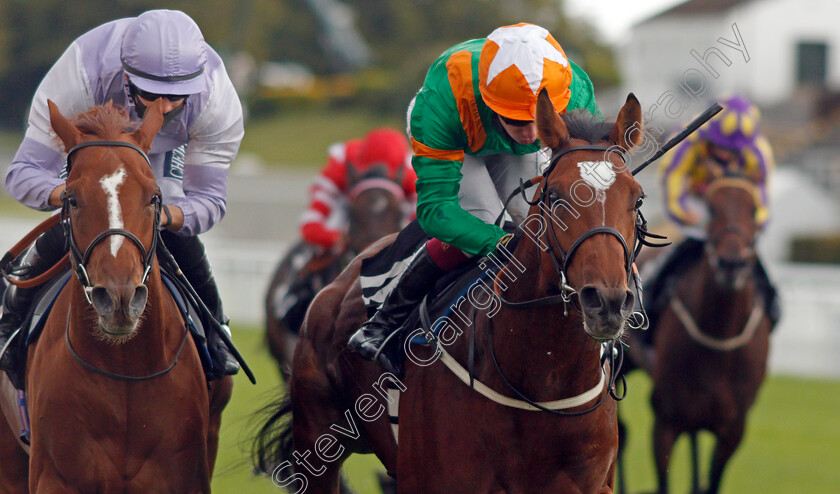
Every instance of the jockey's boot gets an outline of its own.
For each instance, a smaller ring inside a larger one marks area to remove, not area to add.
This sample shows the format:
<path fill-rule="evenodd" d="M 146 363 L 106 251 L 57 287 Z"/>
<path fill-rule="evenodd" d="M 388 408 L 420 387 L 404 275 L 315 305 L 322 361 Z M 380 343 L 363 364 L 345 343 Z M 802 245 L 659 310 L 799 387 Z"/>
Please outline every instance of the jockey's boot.
<path fill-rule="evenodd" d="M 353 334 L 348 343 L 348 348 L 352 351 L 358 352 L 362 357 L 368 360 L 373 360 L 378 353 L 377 361 L 389 372 L 396 373 L 398 366 L 391 362 L 384 352 L 379 351 L 386 338 L 401 325 L 412 311 L 416 304 L 420 302 L 434 284 L 446 271 L 437 265 L 432 259 L 425 246 L 407 268 L 392 291 L 385 299 L 379 310 Z"/>
<path fill-rule="evenodd" d="M 193 265 L 191 273 L 184 272 L 199 296 L 216 319 L 221 325 L 228 337 L 232 342 L 232 337 L 229 325 L 229 319 L 224 313 L 222 302 L 212 271 L 211 266 L 206 254 L 201 257 L 199 262 Z M 224 375 L 236 374 L 240 370 L 240 365 L 227 346 L 220 338 L 212 337 L 208 333 L 208 348 L 212 355 L 213 362 L 224 361 Z M 206 328 L 208 332 L 215 331 L 210 328 Z"/>
<path fill-rule="evenodd" d="M 222 303 L 213 275 L 211 266 L 206 254 L 204 246 L 198 236 L 181 236 L 166 230 L 161 230 L 161 239 L 196 293 L 216 320 L 221 324 L 224 331 L 230 339 L 229 319 L 223 314 Z M 214 368 L 211 379 L 237 373 L 239 369 L 239 364 L 224 342 L 213 328 L 206 328 L 207 345 Z M 224 372 L 217 372 L 216 367 L 222 367 Z"/>
<path fill-rule="evenodd" d="M 40 287 L 22 288 L 12 284 L 8 284 L 2 300 L 2 308 L 0 312 L 0 353 L 0 367 L 4 372 L 15 371 L 19 358 L 16 345 L 10 345 L 13 336 L 20 326 L 29 310 L 33 299 Z M 24 280 L 33 278 L 49 269 L 54 263 L 53 256 L 40 256 L 36 242 L 27 252 L 19 262 L 14 272 L 19 273 L 18 278 Z"/>

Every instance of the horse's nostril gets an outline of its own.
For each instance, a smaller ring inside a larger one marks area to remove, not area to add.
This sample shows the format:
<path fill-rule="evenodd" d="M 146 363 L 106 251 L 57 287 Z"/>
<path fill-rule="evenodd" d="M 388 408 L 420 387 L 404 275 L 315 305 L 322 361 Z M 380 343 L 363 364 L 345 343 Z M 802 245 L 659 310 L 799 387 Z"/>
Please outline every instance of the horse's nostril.
<path fill-rule="evenodd" d="M 622 316 L 627 317 L 631 314 L 635 305 L 635 294 L 629 289 L 625 291 L 625 295 L 624 300 L 621 305 L 621 312 Z"/>
<path fill-rule="evenodd" d="M 139 317 L 143 312 L 145 308 L 148 294 L 147 286 L 143 285 L 137 286 L 133 295 L 129 303 L 129 310 L 132 317 Z"/>
<path fill-rule="evenodd" d="M 114 312 L 115 306 L 115 302 L 106 288 L 102 286 L 95 286 L 91 292 L 91 300 L 95 308 L 100 315 L 105 316 Z"/>
<path fill-rule="evenodd" d="M 600 295 L 598 291 L 594 286 L 586 285 L 579 290 L 579 297 L 582 307 L 588 310 L 596 310 L 602 307 L 603 303 Z"/>

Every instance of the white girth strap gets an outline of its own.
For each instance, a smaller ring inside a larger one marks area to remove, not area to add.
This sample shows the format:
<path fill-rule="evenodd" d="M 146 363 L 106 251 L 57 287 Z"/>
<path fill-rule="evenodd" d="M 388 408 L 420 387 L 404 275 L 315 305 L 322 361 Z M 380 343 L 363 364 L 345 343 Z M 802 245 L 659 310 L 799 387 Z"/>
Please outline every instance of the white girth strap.
<path fill-rule="evenodd" d="M 547 409 L 554 410 L 562 410 L 581 406 L 599 397 L 603 391 L 606 383 L 606 373 L 602 367 L 600 380 L 596 386 L 585 392 L 576 396 L 564 399 L 546 402 L 538 402 L 537 404 Z M 524 410 L 540 411 L 540 409 L 520 400 L 508 397 L 497 392 L 475 378 L 473 384 L 473 389 L 487 398 L 501 405 Z M 441 352 L 441 361 L 463 382 L 469 386 L 470 380 L 468 371 L 455 360 L 442 346 L 438 344 L 437 349 Z"/>
<path fill-rule="evenodd" d="M 759 301 L 754 302 L 752 311 L 742 332 L 738 335 L 727 338 L 716 338 L 706 335 L 698 326 L 687 309 L 677 296 L 670 298 L 670 306 L 684 327 L 691 338 L 699 344 L 705 347 L 722 352 L 729 351 L 742 347 L 752 339 L 764 315 L 763 304 Z"/>

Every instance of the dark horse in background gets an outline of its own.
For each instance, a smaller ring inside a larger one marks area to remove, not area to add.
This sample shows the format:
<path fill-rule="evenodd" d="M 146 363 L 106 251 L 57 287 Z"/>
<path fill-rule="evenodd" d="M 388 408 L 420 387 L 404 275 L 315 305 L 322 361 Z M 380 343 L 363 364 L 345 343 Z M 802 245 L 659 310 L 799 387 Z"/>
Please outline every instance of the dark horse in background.
<path fill-rule="evenodd" d="M 353 176 L 354 169 L 349 165 L 348 230 L 335 251 L 317 252 L 316 247 L 301 241 L 292 246 L 274 271 L 264 301 L 267 338 L 270 352 L 277 362 L 284 378 L 288 379 L 290 365 L 305 312 L 317 292 L 336 278 L 355 256 L 376 240 L 398 231 L 402 226 L 404 218 L 402 191 L 399 185 L 387 178 L 387 170 L 374 167 L 362 176 Z"/>
<path fill-rule="evenodd" d="M 393 238 L 377 242 L 358 257 L 334 281 L 317 295 L 306 317 L 292 365 L 289 393 L 255 439 L 255 463 L 279 485 L 315 493 L 337 493 L 341 465 L 351 453 L 374 453 L 395 476 L 401 493 L 579 492 L 612 493 L 618 440 L 611 359 L 602 357 L 603 349 L 623 334 L 634 304 L 634 294 L 628 287 L 636 242 L 642 233 L 638 211 L 644 194 L 617 153 L 605 151 L 616 144 L 628 149 L 639 143 L 625 141 L 641 118 L 641 107 L 631 94 L 614 124 L 601 122 L 584 113 L 558 116 L 545 90 L 538 98 L 536 123 L 541 142 L 553 150 L 552 166 L 534 182 L 539 183 L 528 221 L 538 236 L 522 238 L 486 293 L 484 305 L 462 304 L 464 315 L 472 323 L 453 321 L 453 331 L 462 337 L 411 349 L 422 361 L 407 358 L 403 376 L 395 376 L 347 351 L 345 342 L 367 317 L 359 282 L 361 260 L 383 249 Z M 571 187 L 582 180 L 586 163 L 612 170 L 612 182 L 594 191 L 588 206 L 573 206 Z M 398 438 L 384 410 L 393 394 L 384 389 L 387 384 L 400 389 Z M 474 390 L 470 386 L 465 367 L 472 369 Z M 461 378 L 449 369 L 461 367 Z"/>
<path fill-rule="evenodd" d="M 650 370 L 653 383 L 652 402 L 655 418 L 653 441 L 659 493 L 668 493 L 668 466 L 673 445 L 681 434 L 686 433 L 690 436 L 692 459 L 692 493 L 718 493 L 726 464 L 742 440 L 748 411 L 753 404 L 765 376 L 771 323 L 765 311 L 764 298 L 753 274 L 758 258 L 754 244 L 759 228 L 755 218 L 758 191 L 754 183 L 742 178 L 722 177 L 712 182 L 704 195 L 711 217 L 706 229 L 708 238 L 702 258 L 676 276 L 676 282 L 661 313 L 653 323 L 653 361 L 643 366 Z M 710 431 L 716 439 L 707 487 L 702 491 L 699 478 L 698 433 L 702 430 Z"/>
<path fill-rule="evenodd" d="M 62 287 L 39 337 L 28 349 L 25 384 L 31 429 L 31 447 L 26 451 L 17 440 L 22 415 L 8 412 L 9 380 L 2 375 L 3 410 L 9 425 L 0 429 L 0 489 L 4 492 L 160 492 L 209 493 L 218 444 L 221 413 L 232 393 L 232 376 L 207 383 L 200 360 L 175 301 L 164 286 L 155 254 L 162 198 L 146 156 L 163 121 L 159 102 L 150 106 L 140 127 L 131 134 L 126 131 L 133 126 L 125 111 L 110 104 L 97 106 L 70 122 L 50 100 L 50 122 L 70 156 L 62 214 L 67 227 L 74 276 Z"/>

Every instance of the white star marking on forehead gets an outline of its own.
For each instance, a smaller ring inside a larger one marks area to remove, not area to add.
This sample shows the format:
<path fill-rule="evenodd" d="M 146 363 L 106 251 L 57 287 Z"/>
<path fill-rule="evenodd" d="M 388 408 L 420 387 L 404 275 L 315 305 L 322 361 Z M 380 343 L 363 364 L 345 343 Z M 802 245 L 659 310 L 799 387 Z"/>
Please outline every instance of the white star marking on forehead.
<path fill-rule="evenodd" d="M 123 223 L 121 213 L 121 208 L 118 195 L 118 187 L 125 181 L 126 173 L 122 165 L 117 171 L 110 175 L 101 178 L 100 183 L 106 195 L 109 221 L 109 229 L 119 229 L 123 228 Z M 111 254 L 115 259 L 124 238 L 122 235 L 113 235 L 110 239 Z"/>
<path fill-rule="evenodd" d="M 499 50 L 490 65 L 486 84 L 490 84 L 495 77 L 509 67 L 515 65 L 525 77 L 533 93 L 536 94 L 542 81 L 543 74 L 544 58 L 565 66 L 569 63 L 558 49 L 545 38 L 550 34 L 546 29 L 533 25 L 524 25 L 497 29 L 487 38 L 499 45 Z"/>

